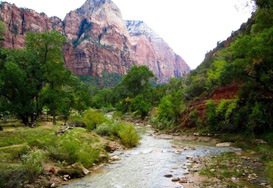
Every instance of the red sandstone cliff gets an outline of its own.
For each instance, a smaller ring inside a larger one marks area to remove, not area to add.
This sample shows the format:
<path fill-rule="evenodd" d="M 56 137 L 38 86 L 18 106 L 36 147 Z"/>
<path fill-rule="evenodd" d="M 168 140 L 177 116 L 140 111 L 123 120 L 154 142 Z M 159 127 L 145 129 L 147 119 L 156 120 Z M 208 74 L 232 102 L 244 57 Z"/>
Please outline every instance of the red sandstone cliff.
<path fill-rule="evenodd" d="M 6 34 L 4 38 L 3 46 L 7 48 L 24 48 L 26 32 L 30 31 L 41 32 L 54 29 L 59 31 L 66 36 L 68 40 L 63 50 L 66 67 L 70 69 L 75 75 L 86 75 L 101 76 L 103 71 L 125 74 L 130 67 L 134 65 L 147 65 L 155 74 L 159 79 L 159 83 L 166 82 L 172 77 L 181 77 L 184 72 L 188 72 L 189 68 L 182 58 L 173 52 L 172 50 L 164 41 L 142 22 L 127 22 L 127 27 L 119 9 L 111 0 L 87 0 L 82 7 L 67 14 L 64 21 L 56 17 L 49 17 L 43 13 L 40 14 L 32 10 L 19 8 L 14 5 L 3 3 L 0 8 L 0 19 L 6 24 L 7 30 Z"/>
<path fill-rule="evenodd" d="M 136 56 L 137 61 L 139 65 L 145 65 L 149 67 L 159 79 L 159 83 L 166 82 L 171 78 L 174 77 L 178 78 L 184 76 L 182 75 L 190 71 L 189 67 L 186 63 L 179 55 L 175 54 L 168 44 L 156 33 L 152 30 L 142 21 L 126 21 L 126 24 L 131 37 L 130 39 L 134 49 Z"/>

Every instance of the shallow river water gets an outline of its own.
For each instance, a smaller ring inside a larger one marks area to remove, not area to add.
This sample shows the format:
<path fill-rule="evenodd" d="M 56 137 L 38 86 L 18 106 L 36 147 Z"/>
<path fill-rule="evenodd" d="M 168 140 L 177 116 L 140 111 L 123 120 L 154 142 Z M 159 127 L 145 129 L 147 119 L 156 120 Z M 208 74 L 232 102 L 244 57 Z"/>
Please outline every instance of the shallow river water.
<path fill-rule="evenodd" d="M 234 148 L 218 148 L 210 146 L 198 145 L 190 145 L 195 147 L 197 149 L 184 151 L 183 149 L 177 149 L 172 147 L 172 140 L 159 139 L 152 136 L 153 130 L 151 129 L 137 127 L 137 129 L 141 134 L 142 138 L 139 146 L 130 150 L 114 153 L 122 159 L 119 161 L 101 168 L 98 172 L 94 172 L 82 179 L 80 179 L 70 184 L 62 187 L 67 188 L 140 188 L 174 188 L 183 187 L 177 182 L 172 182 L 170 178 L 163 177 L 167 174 L 171 174 L 175 177 L 181 177 L 188 170 L 181 167 L 188 162 L 185 156 L 200 156 L 220 153 L 222 152 L 238 150 Z M 188 146 L 188 143 L 181 142 L 177 144 Z"/>

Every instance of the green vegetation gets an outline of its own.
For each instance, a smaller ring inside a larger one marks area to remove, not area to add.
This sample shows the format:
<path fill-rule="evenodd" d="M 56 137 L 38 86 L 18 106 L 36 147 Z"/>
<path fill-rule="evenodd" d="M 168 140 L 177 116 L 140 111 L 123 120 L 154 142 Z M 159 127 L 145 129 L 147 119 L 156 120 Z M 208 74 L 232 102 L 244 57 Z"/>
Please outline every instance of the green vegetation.
<path fill-rule="evenodd" d="M 55 31 L 47 31 L 44 33 L 28 33 L 26 40 L 26 49 L 22 50 L 11 50 L 1 49 L 0 78 L 0 111 L 5 112 L 7 111 L 11 114 L 22 120 L 25 125 L 29 125 L 35 121 L 39 115 L 43 114 L 43 109 L 48 109 L 53 118 L 53 123 L 56 124 L 56 118 L 57 114 L 62 115 L 66 121 L 72 109 L 83 111 L 89 106 L 90 101 L 90 97 L 83 84 L 64 67 L 63 60 L 62 49 L 65 38 L 59 33 Z"/>
<path fill-rule="evenodd" d="M 147 119 L 157 128 L 167 131 L 181 131 L 181 127 L 186 128 L 192 127 L 201 132 L 243 135 L 247 139 L 253 140 L 257 138 L 264 139 L 269 145 L 259 146 L 258 150 L 268 164 L 267 171 L 270 181 L 273 182 L 272 172 L 273 114 L 273 7 L 272 0 L 256 0 L 258 8 L 248 22 L 242 25 L 239 31 L 233 33 L 227 41 L 218 44 L 216 48 L 207 54 L 205 60 L 198 68 L 182 78 L 169 80 L 169 84 L 155 85 L 156 79 L 153 73 L 145 66 L 133 66 L 124 77 L 116 73 L 102 72 L 102 78 L 90 76 L 75 77 L 64 66 L 62 50 L 65 39 L 61 34 L 55 31 L 47 31 L 43 33 L 27 33 L 26 48 L 22 50 L 9 50 L 0 48 L 0 113 L 4 123 L 9 118 L 20 119 L 23 124 L 31 126 L 42 116 L 49 115 L 55 125 L 60 119 L 64 124 L 68 123 L 86 128 L 75 128 L 61 135 L 56 135 L 57 127 L 38 126 L 32 129 L 26 127 L 0 133 L 0 143 L 1 169 L 0 185 L 6 187 L 18 187 L 23 180 L 33 181 L 43 170 L 42 163 L 49 161 L 59 163 L 64 167 L 77 163 L 89 169 L 93 164 L 103 162 L 99 155 L 105 152 L 101 135 L 121 143 L 129 148 L 137 145 L 139 138 L 133 125 L 119 121 L 109 120 L 100 110 L 105 111 L 116 110 L 114 117 L 121 119 L 124 114 L 131 114 L 136 118 Z M 228 165 L 216 162 L 220 165 L 212 167 L 219 169 L 219 178 L 229 178 L 233 176 L 241 176 L 241 171 L 234 173 L 229 172 Z M 90 30 L 92 26 L 86 19 L 81 22 L 79 37 L 86 31 Z M 222 155 L 224 162 L 232 160 L 233 155 Z M 0 36 L 4 33 L 5 29 L 0 21 Z M 101 39 L 108 28 L 104 28 L 98 38 Z M 73 169 L 70 173 L 76 176 L 82 176 Z M 80 39 L 76 39 L 73 43 L 75 48 Z M 204 170 L 205 174 L 211 175 L 210 170 Z M 235 137 L 228 138 L 234 142 Z M 14 164 L 8 167 L 5 163 Z M 64 169 L 64 173 L 71 170 Z M 14 179 L 13 183 L 10 178 Z"/>
<path fill-rule="evenodd" d="M 55 31 L 47 31 L 43 33 L 27 33 L 26 45 L 26 49 L 20 50 L 9 50 L 0 48 L 0 105 L 1 129 L 3 124 L 5 129 L 0 131 L 0 187 L 20 187 L 24 184 L 34 184 L 40 187 L 48 186 L 40 177 L 45 174 L 45 165 L 49 164 L 54 166 L 60 168 L 59 176 L 67 173 L 72 177 L 82 177 L 83 173 L 81 167 L 90 168 L 97 164 L 108 161 L 109 158 L 105 149 L 109 142 L 113 140 L 129 148 L 136 146 L 140 138 L 132 124 L 111 120 L 105 117 L 103 113 L 97 110 L 90 109 L 91 106 L 99 108 L 105 107 L 111 109 L 113 99 L 112 90 L 106 90 L 97 91 L 97 88 L 90 87 L 79 79 L 71 74 L 65 67 L 63 61 L 62 49 L 65 39 L 61 34 Z M 120 75 L 107 73 L 103 72 L 104 81 L 103 86 L 111 87 L 122 79 Z M 135 109 L 139 109 L 140 115 L 144 113 L 148 114 L 149 109 L 143 108 L 135 104 Z M 83 23 L 83 29 L 90 29 L 91 25 L 87 23 Z M 71 128 L 59 126 L 62 125 L 72 125 L 77 126 Z M 4 31 L 4 27 L 0 26 L 0 35 Z M 136 102 L 140 100 L 144 100 L 144 97 L 136 98 Z M 52 124 L 44 120 L 52 120 Z M 30 127 L 22 127 L 23 124 Z M 83 128 L 76 128 L 78 126 Z"/>

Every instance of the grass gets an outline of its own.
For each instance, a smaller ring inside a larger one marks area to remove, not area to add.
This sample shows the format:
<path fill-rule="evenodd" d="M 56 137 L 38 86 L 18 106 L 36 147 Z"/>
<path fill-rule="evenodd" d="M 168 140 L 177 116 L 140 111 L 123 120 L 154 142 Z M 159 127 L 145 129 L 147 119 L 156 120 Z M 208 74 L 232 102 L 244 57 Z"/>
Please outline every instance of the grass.
<path fill-rule="evenodd" d="M 110 121 L 112 122 L 105 123 L 97 127 L 97 129 L 95 130 L 99 135 L 106 136 L 110 136 L 110 137 L 119 139 L 122 144 L 128 148 L 131 148 L 137 145 L 140 139 L 140 138 L 135 128 L 132 124 L 123 122 L 115 121 Z"/>
<path fill-rule="evenodd" d="M 93 110 L 89 110 L 82 116 L 80 115 L 72 116 L 70 120 L 74 123 L 86 123 L 86 128 L 74 128 L 67 131 L 63 134 L 56 134 L 61 129 L 63 129 L 62 122 L 57 122 L 57 125 L 53 126 L 52 123 L 44 122 L 38 122 L 37 126 L 33 128 L 25 127 L 19 123 L 16 127 L 13 126 L 5 127 L 4 131 L 0 131 L 0 187 L 20 187 L 23 182 L 36 183 L 37 178 L 44 173 L 44 164 L 50 163 L 61 168 L 60 172 L 67 173 L 67 172 L 71 173 L 71 177 L 82 177 L 79 174 L 79 169 L 67 168 L 69 165 L 82 166 L 88 169 L 96 164 L 106 162 L 109 158 L 105 150 L 105 146 L 111 140 L 117 140 L 125 146 L 129 148 L 137 145 L 139 138 L 133 125 L 108 119 L 101 112 Z"/>
<path fill-rule="evenodd" d="M 54 132 L 58 130 L 57 127 L 43 127 L 39 126 L 41 127 L 32 128 L 26 127 L 22 127 L 11 130 L 3 131 L 0 132 L 0 147 L 8 146 L 26 143 L 29 144 L 39 139 L 45 139 L 48 135 L 53 134 L 54 134 Z"/>
<path fill-rule="evenodd" d="M 0 132 L 0 171 L 1 175 L 0 182 L 0 187 L 20 187 L 20 183 L 27 181 L 31 183 L 35 181 L 39 175 L 44 173 L 43 164 L 48 162 L 54 164 L 62 164 L 61 168 L 76 163 L 85 167 L 85 168 L 89 168 L 95 164 L 93 163 L 99 163 L 103 160 L 99 157 L 101 152 L 105 153 L 104 146 L 107 141 L 106 139 L 101 139 L 98 135 L 93 132 L 89 132 L 82 128 L 74 128 L 61 135 L 54 134 L 62 127 L 53 125 L 51 126 L 39 126 L 34 128 L 22 127 L 14 129 L 5 130 Z"/>
<path fill-rule="evenodd" d="M 238 178 L 243 176 L 245 169 L 243 168 L 239 168 L 236 166 L 243 166 L 241 158 L 239 157 L 234 153 L 224 153 L 211 159 L 211 161 L 201 170 L 200 174 L 206 176 L 211 177 L 215 177 L 219 179 L 223 179 L 235 177 Z"/>

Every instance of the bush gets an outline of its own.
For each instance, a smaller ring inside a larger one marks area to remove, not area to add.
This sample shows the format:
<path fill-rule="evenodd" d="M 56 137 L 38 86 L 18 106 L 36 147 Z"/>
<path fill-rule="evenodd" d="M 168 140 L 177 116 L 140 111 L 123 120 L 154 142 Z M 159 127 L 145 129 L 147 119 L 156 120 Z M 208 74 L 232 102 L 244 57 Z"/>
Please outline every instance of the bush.
<path fill-rule="evenodd" d="M 84 174 L 81 169 L 75 168 L 64 168 L 66 169 L 62 169 L 58 171 L 58 174 L 61 175 L 69 175 L 72 179 L 75 178 L 79 178 L 84 177 Z"/>
<path fill-rule="evenodd" d="M 98 111 L 90 109 L 91 110 L 86 111 L 84 114 L 84 122 L 86 126 L 88 131 L 92 131 L 92 130 L 96 129 L 97 126 L 103 124 L 101 123 L 109 122 L 109 119 L 108 118 L 104 116 L 104 114 Z"/>
<path fill-rule="evenodd" d="M 207 125 L 209 129 L 209 130 L 214 132 L 219 130 L 218 122 L 217 121 L 216 110 L 216 106 L 214 101 L 213 100 L 209 100 L 206 104 L 207 108 Z"/>
<path fill-rule="evenodd" d="M 67 164 L 72 164 L 77 163 L 81 164 L 86 168 L 90 168 L 95 162 L 99 162 L 99 155 L 100 153 L 98 149 L 93 148 L 92 149 L 90 137 L 86 138 L 83 136 L 84 131 L 86 134 L 85 129 L 80 128 L 76 128 L 66 133 L 65 134 L 58 137 L 52 137 L 45 141 L 45 144 L 49 153 L 49 157 L 54 160 L 69 163 Z M 83 141 L 86 144 L 82 144 Z M 83 139 L 87 139 L 88 140 L 83 140 Z"/>
<path fill-rule="evenodd" d="M 117 120 L 121 120 L 125 118 L 122 112 L 120 111 L 115 111 L 112 118 Z"/>
<path fill-rule="evenodd" d="M 0 187 L 3 188 L 13 188 L 20 187 L 22 183 L 25 179 L 26 172 L 25 168 L 22 167 L 24 166 L 13 166 L 6 164 L 2 164 L 1 162 L 0 167 Z"/>
<path fill-rule="evenodd" d="M 268 177 L 269 183 L 270 181 L 271 186 L 273 186 L 273 161 L 272 161 L 268 163 L 266 168 L 266 172 Z"/>
<path fill-rule="evenodd" d="M 42 173 L 44 169 L 43 170 L 42 162 L 44 161 L 45 155 L 43 152 L 37 149 L 35 149 L 31 151 L 26 155 L 23 155 L 22 158 L 24 167 L 27 173 L 26 172 L 26 176 L 28 176 L 28 179 L 32 181 Z"/>
<path fill-rule="evenodd" d="M 136 115 L 140 115 L 143 120 L 148 114 L 152 107 L 152 105 L 148 102 L 147 98 L 146 100 L 142 94 L 141 94 L 139 95 L 134 98 L 132 104 L 133 102 L 133 109 L 136 113 Z"/>
<path fill-rule="evenodd" d="M 128 123 L 120 122 L 108 122 L 110 123 L 103 124 L 97 127 L 96 132 L 97 133 L 103 136 L 108 136 L 115 137 L 120 139 L 122 144 L 127 147 L 130 148 L 136 146 L 140 138 L 133 125 Z"/>
<path fill-rule="evenodd" d="M 164 120 L 165 118 L 167 121 L 171 121 L 171 120 L 176 118 L 176 114 L 174 110 L 175 106 L 175 104 L 173 104 L 172 99 L 172 95 L 169 94 L 167 95 L 161 99 L 161 101 L 158 108 L 158 116 L 157 116 L 160 121 Z"/>
<path fill-rule="evenodd" d="M 93 164 L 99 162 L 99 157 L 100 153 L 99 150 L 91 148 L 87 145 L 83 145 L 81 150 L 79 151 L 77 155 L 78 155 L 78 162 L 84 166 L 85 168 L 89 168 L 93 166 Z"/>
<path fill-rule="evenodd" d="M 97 127 L 96 132 L 98 134 L 102 136 L 111 136 L 113 134 L 111 125 L 109 124 L 105 124 L 105 123 Z"/>
<path fill-rule="evenodd" d="M 68 120 L 69 122 L 75 124 L 80 125 L 84 124 L 83 118 L 82 115 L 81 115 L 78 113 L 71 115 Z"/>
<path fill-rule="evenodd" d="M 140 138 L 136 131 L 134 126 L 131 124 L 126 123 L 122 123 L 119 131 L 118 134 L 121 140 L 122 144 L 129 148 L 136 146 L 138 142 L 140 139 Z"/>

